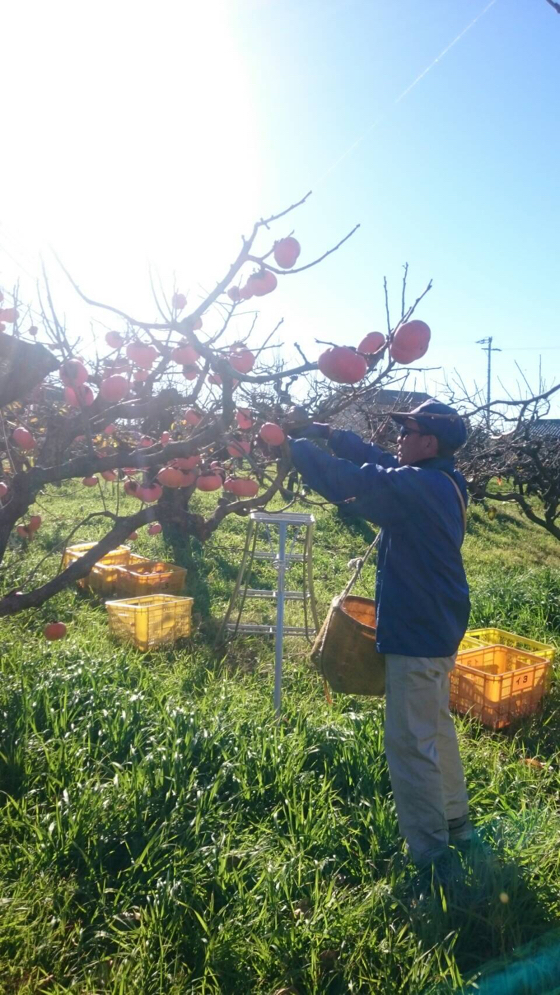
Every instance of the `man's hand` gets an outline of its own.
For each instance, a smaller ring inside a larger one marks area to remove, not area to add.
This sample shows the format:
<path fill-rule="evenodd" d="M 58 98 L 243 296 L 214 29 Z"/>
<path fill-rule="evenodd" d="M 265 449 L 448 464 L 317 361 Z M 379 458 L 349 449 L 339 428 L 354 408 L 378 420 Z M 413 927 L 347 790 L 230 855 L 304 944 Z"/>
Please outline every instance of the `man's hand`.
<path fill-rule="evenodd" d="M 290 408 L 281 424 L 285 433 L 293 438 L 301 437 L 304 433 L 306 428 L 312 424 L 312 422 L 304 407 L 296 405 Z"/>
<path fill-rule="evenodd" d="M 313 422 L 304 428 L 300 429 L 297 437 L 309 439 L 309 440 L 320 439 L 328 440 L 330 436 L 331 430 L 330 426 L 326 423 Z"/>
<path fill-rule="evenodd" d="M 294 417 L 294 413 L 290 412 L 286 420 L 282 426 L 286 434 L 293 439 L 305 438 L 308 439 L 328 439 L 330 434 L 330 426 L 325 423 L 321 423 L 313 422 L 304 415 L 303 417 Z"/>

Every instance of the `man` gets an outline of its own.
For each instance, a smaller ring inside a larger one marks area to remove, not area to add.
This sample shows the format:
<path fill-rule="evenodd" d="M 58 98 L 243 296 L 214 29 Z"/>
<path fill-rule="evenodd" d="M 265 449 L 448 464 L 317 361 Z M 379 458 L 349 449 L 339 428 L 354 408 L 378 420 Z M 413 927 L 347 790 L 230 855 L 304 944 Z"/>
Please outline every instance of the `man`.
<path fill-rule="evenodd" d="M 348 502 L 348 510 L 381 526 L 376 582 L 377 649 L 386 655 L 386 694 L 385 747 L 400 831 L 407 842 L 411 858 L 420 868 L 436 867 L 444 877 L 450 855 L 449 844 L 468 844 L 472 831 L 468 810 L 468 799 L 454 724 L 449 711 L 449 673 L 454 665 L 456 653 L 467 626 L 470 608 L 468 587 L 461 556 L 467 494 L 464 478 L 454 467 L 453 453 L 466 441 L 466 425 L 454 409 L 431 399 L 410 412 L 391 415 L 401 425 L 396 458 L 374 444 L 366 444 L 354 432 L 337 430 L 316 423 L 292 433 L 306 438 L 290 440 L 293 462 L 307 484 L 333 503 Z M 315 438 L 328 439 L 334 457 L 306 440 Z"/>

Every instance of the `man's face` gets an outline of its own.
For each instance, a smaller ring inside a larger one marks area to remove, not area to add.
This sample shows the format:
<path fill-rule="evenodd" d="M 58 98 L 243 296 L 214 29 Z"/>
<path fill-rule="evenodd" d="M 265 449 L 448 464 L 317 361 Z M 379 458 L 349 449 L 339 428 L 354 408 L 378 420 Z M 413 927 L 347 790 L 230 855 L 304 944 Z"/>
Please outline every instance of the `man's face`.
<path fill-rule="evenodd" d="M 397 458 L 400 466 L 413 465 L 423 460 L 437 456 L 438 448 L 437 438 L 432 435 L 424 434 L 417 423 L 412 419 L 408 419 L 401 428 L 398 438 Z"/>

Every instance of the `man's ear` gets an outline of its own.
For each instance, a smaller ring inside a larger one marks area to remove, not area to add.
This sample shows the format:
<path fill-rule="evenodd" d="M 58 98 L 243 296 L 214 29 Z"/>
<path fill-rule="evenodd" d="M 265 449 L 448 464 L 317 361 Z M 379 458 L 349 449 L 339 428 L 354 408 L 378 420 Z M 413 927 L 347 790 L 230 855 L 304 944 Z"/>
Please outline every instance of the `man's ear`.
<path fill-rule="evenodd" d="M 425 437 L 429 440 L 429 450 L 432 456 L 437 456 L 439 451 L 439 443 L 437 437 L 433 435 L 429 435 Z"/>

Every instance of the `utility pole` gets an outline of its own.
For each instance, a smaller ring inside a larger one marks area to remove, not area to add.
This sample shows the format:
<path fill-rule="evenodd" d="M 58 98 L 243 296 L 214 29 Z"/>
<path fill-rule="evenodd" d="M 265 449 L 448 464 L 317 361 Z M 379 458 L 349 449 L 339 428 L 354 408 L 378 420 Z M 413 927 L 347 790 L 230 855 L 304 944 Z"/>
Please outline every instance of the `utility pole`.
<path fill-rule="evenodd" d="M 493 338 L 494 337 L 490 336 L 481 340 L 477 340 L 477 344 L 483 345 L 483 350 L 487 352 L 487 400 L 486 423 L 487 430 L 490 430 L 490 413 L 491 391 L 491 373 L 492 351 L 502 351 L 501 349 L 492 346 Z"/>

